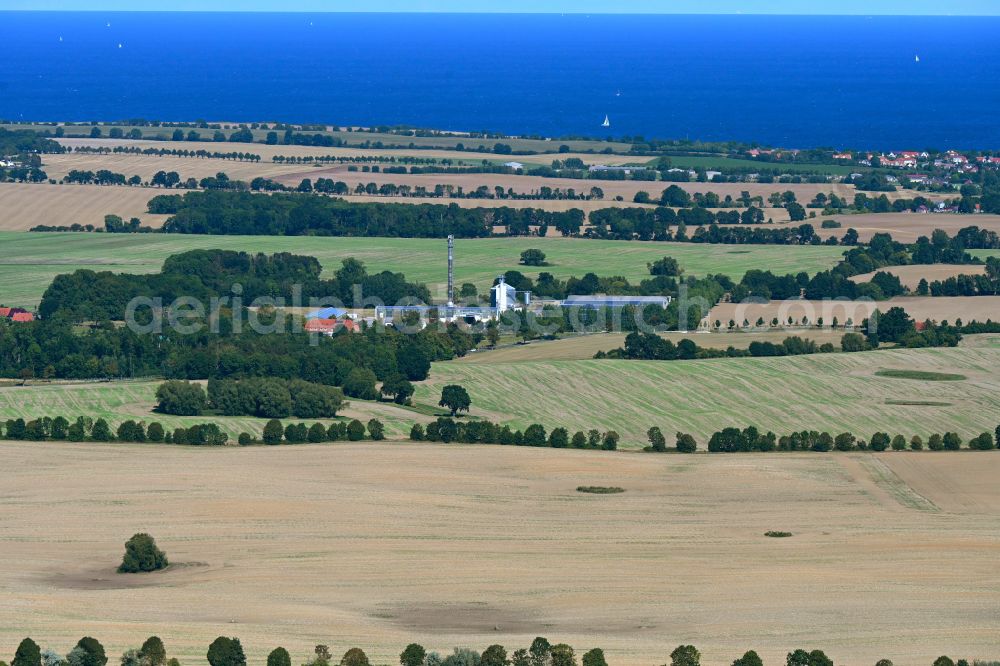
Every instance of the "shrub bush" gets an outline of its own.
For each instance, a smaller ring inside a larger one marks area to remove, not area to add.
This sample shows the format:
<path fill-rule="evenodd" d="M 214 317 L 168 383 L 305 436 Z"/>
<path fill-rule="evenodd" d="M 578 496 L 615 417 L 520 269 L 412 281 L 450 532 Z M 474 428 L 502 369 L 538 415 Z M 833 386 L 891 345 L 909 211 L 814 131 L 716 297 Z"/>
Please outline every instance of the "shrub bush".
<path fill-rule="evenodd" d="M 165 553 L 158 548 L 153 537 L 146 533 L 137 533 L 126 542 L 123 560 L 118 569 L 118 573 L 130 573 L 149 572 L 163 569 L 169 565 Z"/>

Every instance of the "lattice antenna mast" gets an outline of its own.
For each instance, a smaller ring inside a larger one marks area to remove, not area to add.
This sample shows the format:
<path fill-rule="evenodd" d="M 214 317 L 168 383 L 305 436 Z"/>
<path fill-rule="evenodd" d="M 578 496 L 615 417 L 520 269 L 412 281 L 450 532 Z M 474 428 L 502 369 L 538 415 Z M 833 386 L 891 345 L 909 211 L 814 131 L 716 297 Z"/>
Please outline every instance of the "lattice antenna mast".
<path fill-rule="evenodd" d="M 448 244 L 448 266 L 447 289 L 448 307 L 454 307 L 454 275 L 453 271 L 454 253 L 454 236 L 450 234 L 447 238 Z"/>

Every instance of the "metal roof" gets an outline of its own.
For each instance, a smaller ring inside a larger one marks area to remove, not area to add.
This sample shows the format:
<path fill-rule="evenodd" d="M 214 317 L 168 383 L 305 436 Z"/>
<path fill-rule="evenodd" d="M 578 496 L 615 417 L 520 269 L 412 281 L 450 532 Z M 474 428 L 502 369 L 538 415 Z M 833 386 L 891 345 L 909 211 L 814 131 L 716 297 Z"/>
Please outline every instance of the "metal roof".
<path fill-rule="evenodd" d="M 333 319 L 342 317 L 348 313 L 347 309 L 334 307 L 327 307 L 312 311 L 305 315 L 305 319 Z"/>
<path fill-rule="evenodd" d="M 576 295 L 567 297 L 561 304 L 565 307 L 621 307 L 633 305 L 659 305 L 664 308 L 671 300 L 669 296 L 618 296 L 596 295 Z"/>

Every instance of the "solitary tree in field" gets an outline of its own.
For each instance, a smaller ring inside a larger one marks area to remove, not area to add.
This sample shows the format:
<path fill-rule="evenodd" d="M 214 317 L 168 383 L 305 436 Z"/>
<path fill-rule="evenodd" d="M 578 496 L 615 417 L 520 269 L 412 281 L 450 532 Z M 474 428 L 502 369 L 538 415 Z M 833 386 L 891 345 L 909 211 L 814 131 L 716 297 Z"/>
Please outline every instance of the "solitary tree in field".
<path fill-rule="evenodd" d="M 526 249 L 520 253 L 520 264 L 527 266 L 546 266 L 546 256 L 544 252 L 538 249 Z"/>
<path fill-rule="evenodd" d="M 673 277 L 680 276 L 683 271 L 680 267 L 676 259 L 669 257 L 664 257 L 646 265 L 651 275 L 658 276 L 669 276 Z"/>
<path fill-rule="evenodd" d="M 471 399 L 465 388 L 459 385 L 448 385 L 443 388 L 440 401 L 438 405 L 449 409 L 452 417 L 456 416 L 457 412 L 462 411 L 468 412 L 471 405 Z"/>
<path fill-rule="evenodd" d="M 158 548 L 153 537 L 145 533 L 137 533 L 125 543 L 125 553 L 122 563 L 118 569 L 118 573 L 128 573 L 149 572 L 163 569 L 169 564 L 165 553 Z"/>

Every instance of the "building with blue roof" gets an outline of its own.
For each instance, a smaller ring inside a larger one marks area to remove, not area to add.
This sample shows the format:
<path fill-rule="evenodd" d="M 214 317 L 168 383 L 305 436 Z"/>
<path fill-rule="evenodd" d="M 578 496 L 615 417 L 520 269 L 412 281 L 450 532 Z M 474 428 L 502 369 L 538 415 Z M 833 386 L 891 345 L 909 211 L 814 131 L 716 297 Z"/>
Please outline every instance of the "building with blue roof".
<path fill-rule="evenodd" d="M 305 319 L 309 320 L 314 319 L 338 319 L 343 317 L 349 313 L 347 309 L 335 307 L 327 307 L 312 311 L 305 315 Z"/>

